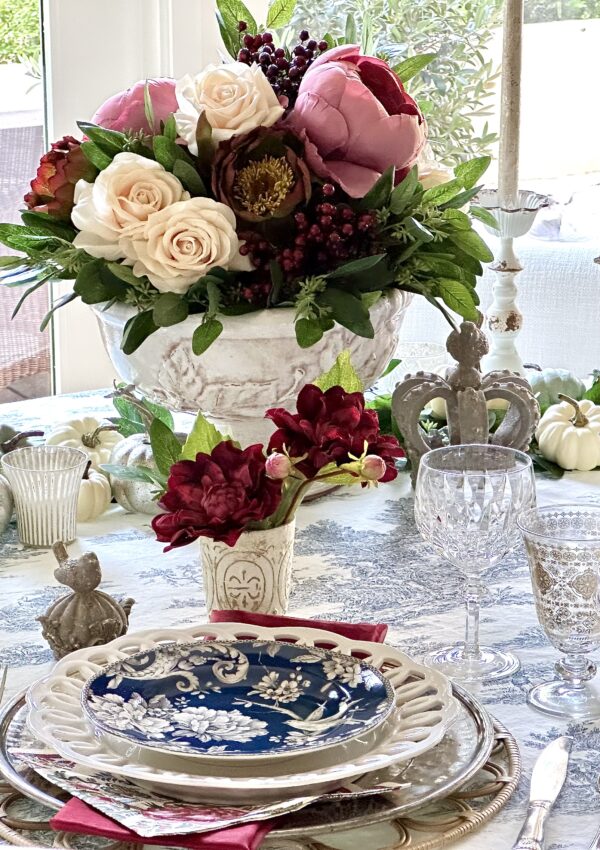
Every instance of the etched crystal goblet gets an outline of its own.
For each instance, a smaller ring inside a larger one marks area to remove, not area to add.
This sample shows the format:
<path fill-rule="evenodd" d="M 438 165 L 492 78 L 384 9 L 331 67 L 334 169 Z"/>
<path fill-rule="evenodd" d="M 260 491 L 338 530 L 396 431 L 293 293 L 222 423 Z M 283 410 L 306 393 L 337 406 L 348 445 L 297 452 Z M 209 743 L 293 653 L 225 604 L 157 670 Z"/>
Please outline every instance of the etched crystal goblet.
<path fill-rule="evenodd" d="M 464 642 L 431 653 L 424 658 L 427 664 L 437 667 L 451 677 L 468 683 L 501 679 L 511 675 L 519 669 L 519 660 L 512 654 L 479 644 L 479 611 L 485 569 L 497 564 L 522 541 L 516 519 L 519 514 L 535 505 L 535 483 L 531 460 L 524 452 L 501 446 L 472 444 L 444 447 L 425 454 L 420 461 L 415 497 L 415 515 L 417 526 L 423 538 L 464 574 L 466 585 L 466 630 Z"/>
<path fill-rule="evenodd" d="M 587 719 L 600 718 L 600 687 L 598 680 L 592 681 L 596 674 L 596 666 L 586 655 L 600 647 L 600 507 L 591 505 L 556 505 L 531 510 L 519 517 L 519 525 L 523 533 L 529 561 L 534 597 L 538 619 L 552 645 L 565 655 L 554 665 L 559 678 L 538 685 L 530 691 L 527 698 L 530 705 L 553 716 Z"/>

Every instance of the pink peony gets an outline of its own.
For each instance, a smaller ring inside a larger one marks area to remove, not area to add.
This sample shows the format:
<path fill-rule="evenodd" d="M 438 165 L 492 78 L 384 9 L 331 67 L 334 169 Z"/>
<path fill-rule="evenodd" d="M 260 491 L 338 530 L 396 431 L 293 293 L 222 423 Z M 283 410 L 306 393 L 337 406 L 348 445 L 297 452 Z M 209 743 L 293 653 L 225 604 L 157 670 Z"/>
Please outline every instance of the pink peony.
<path fill-rule="evenodd" d="M 321 177 L 334 180 L 352 197 L 363 197 L 387 168 L 393 164 L 397 170 L 397 179 L 401 179 L 415 162 L 426 141 L 426 124 L 414 101 L 406 93 L 400 80 L 385 62 L 377 58 L 361 55 L 357 45 L 345 45 L 327 51 L 315 61 L 303 78 L 295 106 L 288 119 L 290 125 L 297 133 L 306 135 L 306 158 L 312 169 Z"/>
<path fill-rule="evenodd" d="M 142 130 L 147 134 L 159 133 L 160 121 L 166 121 L 169 116 L 178 110 L 178 105 L 175 93 L 175 81 L 169 78 L 160 78 L 155 80 L 143 80 L 138 82 L 131 88 L 114 95 L 102 104 L 92 118 L 92 122 L 105 128 L 120 131 L 128 130 L 134 132 Z M 144 94 L 146 85 L 148 85 L 154 113 L 155 127 L 151 128 L 145 115 Z"/>

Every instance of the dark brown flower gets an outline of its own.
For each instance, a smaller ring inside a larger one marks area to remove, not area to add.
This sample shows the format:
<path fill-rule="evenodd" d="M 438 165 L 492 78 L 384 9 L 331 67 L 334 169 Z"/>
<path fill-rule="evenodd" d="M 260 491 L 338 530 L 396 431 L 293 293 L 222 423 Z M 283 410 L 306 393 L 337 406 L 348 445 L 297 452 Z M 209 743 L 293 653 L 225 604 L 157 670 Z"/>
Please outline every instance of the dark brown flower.
<path fill-rule="evenodd" d="M 98 172 L 96 168 L 88 161 L 81 149 L 81 143 L 71 136 L 67 136 L 51 145 L 51 150 L 42 157 L 36 176 L 31 182 L 31 191 L 25 195 L 24 200 L 29 209 L 39 212 L 47 213 L 55 218 L 68 220 L 72 211 L 75 185 L 80 180 L 93 181 Z"/>
<path fill-rule="evenodd" d="M 235 136 L 219 145 L 216 155 L 213 170 L 213 190 L 217 199 L 231 207 L 239 219 L 250 222 L 258 222 L 287 216 L 300 204 L 308 200 L 311 194 L 311 180 L 309 170 L 304 160 L 304 145 L 297 136 L 287 130 L 261 127 L 243 136 Z"/>

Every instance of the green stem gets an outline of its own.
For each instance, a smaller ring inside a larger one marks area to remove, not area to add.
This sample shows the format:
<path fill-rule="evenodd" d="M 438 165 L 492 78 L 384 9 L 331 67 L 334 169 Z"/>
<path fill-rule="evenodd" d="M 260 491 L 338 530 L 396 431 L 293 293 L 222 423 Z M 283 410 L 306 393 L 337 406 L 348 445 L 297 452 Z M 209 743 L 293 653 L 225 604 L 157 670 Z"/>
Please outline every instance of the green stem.
<path fill-rule="evenodd" d="M 339 476 L 343 470 L 336 469 L 336 470 L 321 476 L 317 476 L 312 479 L 307 479 L 302 482 L 296 491 L 280 525 L 285 525 L 290 522 L 303 498 L 306 489 L 315 483 Z"/>

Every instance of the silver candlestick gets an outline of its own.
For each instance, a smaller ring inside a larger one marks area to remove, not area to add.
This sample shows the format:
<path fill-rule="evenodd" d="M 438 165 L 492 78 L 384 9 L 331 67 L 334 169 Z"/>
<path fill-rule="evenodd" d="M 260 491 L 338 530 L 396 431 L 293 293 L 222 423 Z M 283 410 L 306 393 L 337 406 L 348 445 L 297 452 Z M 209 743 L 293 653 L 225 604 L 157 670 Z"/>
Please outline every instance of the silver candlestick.
<path fill-rule="evenodd" d="M 525 235 L 530 229 L 539 210 L 549 204 L 548 196 L 522 190 L 518 192 L 517 205 L 513 209 L 500 206 L 498 190 L 483 190 L 478 197 L 478 202 L 494 216 L 498 226 L 497 231 L 486 225 L 487 232 L 500 238 L 500 249 L 497 257 L 491 267 L 497 277 L 492 290 L 493 300 L 487 312 L 485 325 L 491 342 L 490 352 L 483 360 L 482 367 L 485 372 L 507 370 L 524 375 L 525 371 L 515 341 L 522 328 L 523 317 L 516 303 L 518 291 L 515 280 L 517 275 L 523 268 L 513 249 L 514 239 Z"/>

